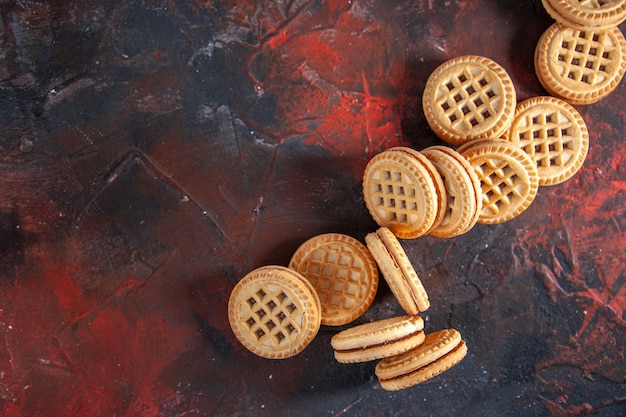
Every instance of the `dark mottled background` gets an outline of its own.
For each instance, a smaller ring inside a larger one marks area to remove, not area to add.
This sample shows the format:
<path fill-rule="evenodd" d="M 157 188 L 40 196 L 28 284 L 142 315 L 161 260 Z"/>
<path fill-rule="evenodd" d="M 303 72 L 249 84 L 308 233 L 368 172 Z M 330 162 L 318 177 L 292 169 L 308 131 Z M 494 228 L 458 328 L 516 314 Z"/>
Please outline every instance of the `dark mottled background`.
<path fill-rule="evenodd" d="M 470 353 L 459 366 L 422 385 L 392 394 L 381 390 L 374 376 L 374 363 L 343 365 L 334 361 L 328 339 L 339 329 L 324 326 L 312 344 L 297 357 L 272 361 L 253 356 L 236 341 L 228 325 L 226 307 L 230 289 L 247 271 L 265 264 L 286 264 L 299 243 L 322 232 L 344 232 L 360 239 L 376 227 L 363 205 L 360 180 L 368 159 L 384 149 L 401 144 L 419 149 L 440 142 L 428 128 L 422 113 L 421 97 L 427 77 L 443 61 L 462 54 L 484 55 L 503 65 L 514 81 L 519 101 L 545 93 L 534 74 L 533 55 L 537 39 L 552 22 L 538 1 L 480 0 L 331 0 L 327 1 L 283 0 L 0 1 L 0 408 L 2 416 L 543 416 L 626 416 L 626 167 L 626 82 L 599 104 L 577 107 L 590 128 L 591 149 L 581 172 L 564 184 L 540 189 L 536 200 L 521 216 L 501 225 L 480 225 L 454 240 L 426 237 L 402 242 L 428 292 L 433 306 L 424 314 L 427 332 L 452 326 L 462 332 Z M 403 313 L 384 282 L 372 307 L 358 323 Z"/>

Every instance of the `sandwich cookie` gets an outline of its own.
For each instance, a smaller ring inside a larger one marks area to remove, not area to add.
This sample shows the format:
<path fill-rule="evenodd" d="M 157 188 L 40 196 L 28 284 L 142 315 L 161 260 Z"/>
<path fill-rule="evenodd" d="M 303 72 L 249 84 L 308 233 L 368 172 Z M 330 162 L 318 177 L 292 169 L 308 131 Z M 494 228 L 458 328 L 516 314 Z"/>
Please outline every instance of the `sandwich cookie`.
<path fill-rule="evenodd" d="M 261 267 L 249 273 L 237 283 L 230 295 L 228 306 L 228 316 L 231 327 L 236 337 L 244 347 L 259 356 L 271 359 L 279 359 L 293 356 L 305 349 L 318 333 L 321 322 L 321 306 L 316 291 L 306 278 L 297 272 L 285 267 L 269 265 Z"/>
<path fill-rule="evenodd" d="M 314 287 L 319 297 L 321 305 L 321 325 L 336 326 L 346 324 L 358 318 L 369 308 L 373 301 L 377 291 L 379 279 L 377 265 L 369 250 L 359 241 L 349 236 L 336 233 L 329 233 L 312 237 L 301 245 L 293 255 L 288 266 L 303 275 Z"/>
<path fill-rule="evenodd" d="M 399 316 L 354 326 L 338 333 L 331 338 L 331 342 L 336 360 L 341 363 L 352 363 L 369 361 L 396 355 L 414 348 L 423 342 L 425 338 L 423 330 L 424 324 L 423 319 L 418 316 Z"/>
<path fill-rule="evenodd" d="M 567 26 L 580 29 L 588 28 L 603 29 L 614 27 L 622 23 L 626 18 L 626 2 L 623 0 L 542 0 L 542 4 L 550 16 L 558 22 Z"/>
<path fill-rule="evenodd" d="M 384 358 L 376 365 L 375 372 L 382 388 L 389 391 L 400 390 L 416 385 L 444 372 L 460 362 L 466 356 L 467 346 L 456 329 L 446 329 L 427 334 L 423 343 L 413 349 L 392 357 Z"/>
<path fill-rule="evenodd" d="M 446 142 L 456 146 L 476 138 L 498 137 L 505 131 L 513 117 L 516 101 L 516 92 L 510 76 L 499 64 L 485 57 L 470 55 L 456 57 L 445 62 L 435 69 L 427 80 L 422 99 L 425 117 L 433 132 Z"/>
<path fill-rule="evenodd" d="M 396 236 L 406 239 L 415 238 L 425 234 L 442 219 L 445 213 L 445 206 L 442 202 L 445 197 L 445 188 L 442 178 L 431 162 L 417 151 L 407 147 L 396 147 L 384 151 L 373 157 L 367 164 L 363 177 L 363 195 L 366 206 L 372 217 L 379 226 L 389 228 Z"/>
<path fill-rule="evenodd" d="M 534 200 L 538 190 L 539 180 L 537 165 L 527 153 L 519 146 L 503 139 L 479 139 L 467 143 L 457 149 L 474 168 L 481 183 L 483 204 L 478 223 L 489 224 L 497 224 L 511 219 L 522 213 Z"/>
<path fill-rule="evenodd" d="M 616 27 L 604 30 L 589 28 L 577 29 L 555 23 L 543 33 L 536 46 L 534 62 L 536 74 L 541 84 L 551 95 L 562 99 L 571 104 L 578 105 L 592 104 L 604 98 L 616 89 L 624 75 L 626 68 L 626 41 L 621 31 Z"/>
<path fill-rule="evenodd" d="M 449 147 L 443 146 L 432 146 L 421 151 L 436 167 L 444 181 L 446 193 L 445 205 L 446 211 L 441 222 L 430 230 L 428 234 L 443 238 L 450 238 L 467 232 L 476 224 L 482 207 L 482 196 L 480 182 L 473 168 L 462 155 Z"/>
<path fill-rule="evenodd" d="M 430 305 L 427 294 L 419 278 L 400 243 L 394 234 L 388 228 L 382 227 L 375 232 L 369 233 L 365 238 L 366 244 L 377 263 L 385 280 L 388 284 L 393 294 L 407 314 L 411 315 L 415 315 L 428 309 Z"/>
<path fill-rule="evenodd" d="M 583 118 L 573 107 L 566 102 L 557 98 L 548 96 L 529 98 L 517 106 L 514 119 L 506 136 L 508 140 L 522 148 L 536 162 L 539 178 L 539 185 L 543 186 L 561 183 L 570 178 L 578 171 L 583 164 L 588 152 L 589 142 L 589 135 L 587 127 Z"/>

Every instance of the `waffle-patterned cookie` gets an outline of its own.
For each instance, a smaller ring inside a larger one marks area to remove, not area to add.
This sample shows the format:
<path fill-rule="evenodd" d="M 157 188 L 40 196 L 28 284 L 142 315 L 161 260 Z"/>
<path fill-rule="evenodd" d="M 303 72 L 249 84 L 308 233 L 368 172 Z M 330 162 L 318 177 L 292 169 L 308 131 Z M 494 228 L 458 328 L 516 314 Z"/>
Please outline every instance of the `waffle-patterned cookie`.
<path fill-rule="evenodd" d="M 469 55 L 457 57 L 443 63 L 431 74 L 426 84 L 422 100 L 425 117 L 432 130 L 443 140 L 452 145 L 458 145 L 476 138 L 499 137 L 508 127 L 513 115 L 516 103 L 516 95 L 514 85 L 504 68 L 488 58 Z"/>
<path fill-rule="evenodd" d="M 538 175 L 537 166 L 530 156 L 517 145 L 502 139 L 479 139 L 462 145 L 458 150 L 474 168 L 481 183 L 483 203 L 481 213 L 478 222 L 485 224 L 494 224 L 503 222 L 511 219 L 522 213 L 534 201 L 538 188 Z"/>
<path fill-rule="evenodd" d="M 589 144 L 589 136 L 587 127 L 581 115 L 569 104 L 555 97 L 544 96 L 528 99 L 518 105 L 512 125 L 506 136 L 509 141 L 518 145 L 528 153 L 537 165 L 539 178 L 539 185 L 550 185 L 560 183 L 572 177 L 582 165 L 587 155 Z"/>
<path fill-rule="evenodd" d="M 537 45 L 535 53 L 535 70 L 538 78 L 543 86 L 551 95 L 561 98 L 571 104 L 581 105 L 594 103 L 605 97 L 615 90 L 623 77 L 626 70 L 626 41 L 621 31 L 617 27 L 605 30 L 585 29 L 576 29 L 555 23 L 544 32 Z"/>
<path fill-rule="evenodd" d="M 321 305 L 321 324 L 335 326 L 346 324 L 360 317 L 369 307 L 373 301 L 378 287 L 378 269 L 374 259 L 368 249 L 359 241 L 349 236 L 336 233 L 329 233 L 312 237 L 301 245 L 292 256 L 289 266 L 304 276 L 314 287 L 319 297 Z"/>
<path fill-rule="evenodd" d="M 617 26 L 626 19 L 626 2 L 623 0 L 542 0 L 543 5 L 547 12 L 558 22 L 567 26 L 580 29 L 591 28 L 600 29 L 604 29 Z"/>
<path fill-rule="evenodd" d="M 474 170 L 464 157 L 454 150 L 445 146 L 432 146 L 421 151 L 436 167 L 444 181 L 446 193 L 445 214 L 441 222 L 429 231 L 431 235 L 444 238 L 450 238 L 467 232 L 474 226 L 478 219 L 482 205 L 482 196 L 480 182 Z"/>
<path fill-rule="evenodd" d="M 382 388 L 389 391 L 404 389 L 416 385 L 444 372 L 459 363 L 466 356 L 467 346 L 456 329 L 446 329 L 427 334 L 423 343 L 413 349 L 397 355 L 382 359 L 376 366 L 375 371 Z"/>
<path fill-rule="evenodd" d="M 231 293 L 228 306 L 228 316 L 231 327 L 237 339 L 249 350 L 259 356 L 272 359 L 286 358 L 298 354 L 311 342 L 318 332 L 321 324 L 320 303 L 314 288 L 302 275 L 288 268 L 270 265 L 261 267 L 252 271 L 239 281 Z"/>
<path fill-rule="evenodd" d="M 440 175 L 430 161 L 418 152 L 402 147 L 395 147 L 382 152 L 375 156 L 368 162 L 363 177 L 363 193 L 366 207 L 378 225 L 389 228 L 396 236 L 407 239 L 416 237 L 426 234 L 436 222 L 442 218 L 441 201 L 446 193 Z"/>
<path fill-rule="evenodd" d="M 437 209 L 433 223 L 428 231 L 429 232 L 434 228 L 438 227 L 438 226 L 446 214 L 447 208 L 445 203 L 446 201 L 446 189 L 445 184 L 439 170 L 437 169 L 432 161 L 420 152 L 414 149 L 407 147 L 398 147 L 389 149 L 392 152 L 402 152 L 415 159 L 419 163 L 424 166 L 425 170 L 430 176 L 435 187 L 437 203 L 436 204 Z"/>

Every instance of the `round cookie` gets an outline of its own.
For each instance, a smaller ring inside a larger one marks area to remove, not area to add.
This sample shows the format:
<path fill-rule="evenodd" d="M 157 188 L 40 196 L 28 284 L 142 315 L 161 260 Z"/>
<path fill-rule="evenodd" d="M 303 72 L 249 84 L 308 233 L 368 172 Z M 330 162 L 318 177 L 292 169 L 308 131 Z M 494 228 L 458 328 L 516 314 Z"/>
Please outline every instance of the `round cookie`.
<path fill-rule="evenodd" d="M 426 234 L 441 216 L 441 201 L 443 197 L 443 182 L 435 167 L 423 156 L 404 147 L 399 147 L 386 150 L 373 157 L 368 163 L 364 172 L 362 185 L 365 204 L 373 219 L 379 226 L 389 228 L 396 236 L 407 239 L 416 237 Z"/>
<path fill-rule="evenodd" d="M 626 19 L 626 2 L 622 0 L 542 0 L 543 6 L 556 21 L 570 27 L 581 29 L 590 28 L 608 28 L 617 26 Z"/>
<path fill-rule="evenodd" d="M 279 359 L 293 356 L 301 352 L 311 342 L 318 332 L 321 324 L 320 303 L 317 294 L 311 284 L 297 272 L 285 267 L 269 265 L 261 267 L 250 272 L 237 283 L 231 293 L 228 305 L 228 316 L 231 327 L 237 339 L 249 350 L 259 356 L 271 359 Z"/>
<path fill-rule="evenodd" d="M 442 373 L 460 362 L 466 356 L 467 346 L 456 329 L 446 329 L 427 334 L 423 343 L 413 349 L 397 355 L 383 359 L 376 365 L 375 371 L 382 388 L 389 391 L 404 389 L 416 385 Z"/>
<path fill-rule="evenodd" d="M 485 57 L 469 55 L 454 58 L 445 62 L 433 71 L 427 81 L 422 100 L 425 117 L 432 130 L 443 140 L 452 145 L 459 145 L 473 139 L 500 136 L 507 128 L 513 116 L 516 102 L 516 94 L 514 86 L 507 72 L 500 65 Z"/>
<path fill-rule="evenodd" d="M 549 185 L 561 183 L 574 175 L 582 165 L 587 155 L 589 144 L 589 136 L 587 127 L 581 115 L 570 105 L 564 101 L 554 97 L 543 96 L 528 99 L 517 106 L 514 119 L 506 136 L 508 140 L 522 148 L 536 162 L 539 178 L 539 185 Z"/>
<path fill-rule="evenodd" d="M 432 146 L 421 151 L 436 167 L 445 183 L 446 197 L 444 206 L 446 210 L 443 220 L 429 231 L 431 235 L 444 238 L 454 237 L 469 231 L 477 221 L 482 205 L 480 182 L 474 170 L 464 157 L 451 148 L 443 146 Z"/>
<path fill-rule="evenodd" d="M 458 150 L 474 168 L 481 183 L 483 204 L 478 222 L 485 224 L 494 224 L 503 222 L 511 219 L 522 213 L 534 200 L 537 193 L 539 181 L 537 166 L 530 156 L 518 146 L 508 141 L 501 139 L 479 139 L 465 144 Z"/>
<path fill-rule="evenodd" d="M 363 362 L 393 356 L 412 349 L 422 343 L 426 339 L 423 331 L 424 325 L 423 319 L 418 316 L 398 316 L 355 326 L 338 333 L 331 338 L 331 342 L 336 360 L 341 363 L 350 363 Z"/>
<path fill-rule="evenodd" d="M 321 324 L 335 326 L 346 324 L 360 317 L 371 305 L 377 292 L 379 279 L 377 265 L 369 250 L 359 241 L 349 236 L 336 233 L 329 233 L 312 237 L 300 246 L 293 255 L 288 266 L 303 275 L 314 287 L 319 297 L 321 305 Z"/>
<path fill-rule="evenodd" d="M 405 252 L 401 245 L 393 233 L 388 228 L 382 227 L 375 232 L 369 233 L 365 238 L 367 246 L 377 263 L 382 273 L 383 277 L 388 284 L 392 292 L 406 313 L 411 315 L 415 315 L 428 309 L 430 305 L 427 294 L 419 278 Z"/>
<path fill-rule="evenodd" d="M 433 223 L 427 233 L 440 224 L 446 214 L 447 209 L 446 200 L 446 196 L 447 192 L 445 184 L 439 170 L 435 166 L 433 162 L 422 153 L 414 149 L 407 147 L 397 147 L 389 149 L 390 152 L 403 152 L 416 159 L 423 166 L 430 176 L 435 187 L 437 203 L 436 202 L 437 209 Z"/>
<path fill-rule="evenodd" d="M 538 42 L 535 52 L 535 72 L 542 85 L 550 94 L 575 105 L 592 104 L 607 96 L 616 89 L 624 75 L 626 68 L 626 41 L 621 31 L 616 27 L 604 30 L 590 28 L 582 29 L 576 29 L 555 23 L 544 32 Z"/>

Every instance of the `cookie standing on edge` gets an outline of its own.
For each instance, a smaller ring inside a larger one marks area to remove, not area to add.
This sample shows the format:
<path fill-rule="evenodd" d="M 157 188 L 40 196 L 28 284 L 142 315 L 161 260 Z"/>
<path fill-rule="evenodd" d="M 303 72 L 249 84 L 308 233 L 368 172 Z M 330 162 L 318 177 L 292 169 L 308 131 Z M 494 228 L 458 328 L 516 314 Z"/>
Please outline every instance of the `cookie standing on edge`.
<path fill-rule="evenodd" d="M 321 307 L 321 324 L 335 326 L 346 324 L 360 317 L 371 305 L 377 292 L 379 279 L 377 265 L 369 250 L 359 241 L 349 236 L 336 233 L 329 233 L 312 237 L 301 245 L 293 255 L 288 266 L 303 275 L 314 287 L 320 299 Z"/>
<path fill-rule="evenodd" d="M 466 356 L 467 346 L 456 329 L 446 329 L 427 334 L 423 343 L 411 350 L 392 357 L 382 359 L 376 366 L 375 371 L 382 388 L 389 391 L 404 389 L 421 383 L 449 369 L 460 362 Z"/>
<path fill-rule="evenodd" d="M 506 136 L 508 140 L 522 148 L 536 162 L 539 178 L 539 185 L 545 186 L 561 183 L 570 178 L 579 170 L 587 156 L 589 144 L 589 136 L 587 127 L 581 115 L 568 103 L 555 97 L 544 96 L 527 99 L 517 106 L 514 119 Z"/>
<path fill-rule="evenodd" d="M 316 336 L 321 325 L 320 302 L 314 288 L 304 277 L 295 271 L 281 266 L 264 266 L 250 272 L 237 283 L 230 295 L 228 306 L 228 316 L 231 327 L 237 339 L 249 350 L 259 356 L 271 359 L 279 359 L 291 357 L 301 352 Z"/>
<path fill-rule="evenodd" d="M 354 326 L 338 333 L 331 338 L 331 342 L 336 360 L 341 363 L 352 363 L 370 361 L 396 355 L 414 348 L 423 342 L 425 338 L 423 330 L 424 326 L 423 319 L 418 316 L 399 316 Z"/>
<path fill-rule="evenodd" d="M 486 57 L 467 55 L 448 60 L 435 69 L 428 79 L 424 91 L 422 100 L 425 117 L 433 132 L 447 143 L 457 146 L 476 138 L 499 137 L 506 129 L 512 119 L 516 103 L 516 92 L 510 76 L 499 64 Z"/>
<path fill-rule="evenodd" d="M 477 222 L 482 206 L 482 195 L 480 182 L 472 166 L 466 161 L 464 157 L 454 150 L 445 146 L 431 146 L 421 151 L 436 167 L 444 181 L 446 193 L 445 206 L 446 210 L 442 221 L 428 232 L 432 235 L 444 238 L 448 238 L 460 235 L 470 230 Z"/>
<path fill-rule="evenodd" d="M 374 257 L 382 273 L 392 292 L 406 313 L 411 315 L 415 315 L 428 309 L 430 305 L 427 294 L 419 278 L 400 243 L 392 232 L 388 228 L 382 227 L 375 232 L 369 233 L 365 238 L 367 246 Z"/>

